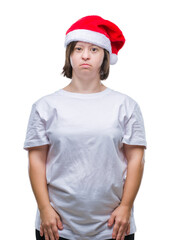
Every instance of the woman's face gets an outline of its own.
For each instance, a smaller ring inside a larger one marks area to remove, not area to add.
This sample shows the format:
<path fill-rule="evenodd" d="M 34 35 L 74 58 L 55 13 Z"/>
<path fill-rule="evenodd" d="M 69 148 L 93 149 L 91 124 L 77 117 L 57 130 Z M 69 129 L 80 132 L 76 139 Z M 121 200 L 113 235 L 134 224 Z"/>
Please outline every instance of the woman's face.
<path fill-rule="evenodd" d="M 88 76 L 90 75 L 95 77 L 96 75 L 100 76 L 99 71 L 101 66 L 103 62 L 104 54 L 104 49 L 93 44 L 85 42 L 80 42 L 79 40 L 75 46 L 75 47 L 70 57 L 71 64 L 73 69 L 72 74 L 73 78 L 74 76 L 74 74 L 80 77 L 83 76 Z"/>

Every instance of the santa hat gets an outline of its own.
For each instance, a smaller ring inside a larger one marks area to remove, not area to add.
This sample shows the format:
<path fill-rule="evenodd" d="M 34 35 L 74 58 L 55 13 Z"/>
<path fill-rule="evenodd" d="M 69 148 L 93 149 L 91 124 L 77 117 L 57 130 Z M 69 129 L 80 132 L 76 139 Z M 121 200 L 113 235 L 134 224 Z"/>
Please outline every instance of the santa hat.
<path fill-rule="evenodd" d="M 87 16 L 82 18 L 77 21 L 67 30 L 65 40 L 65 48 L 70 42 L 77 41 L 82 41 L 91 43 L 103 48 L 109 51 L 110 55 L 110 64 L 114 64 L 117 62 L 118 58 L 118 52 L 123 46 L 125 42 L 125 39 L 121 30 L 115 24 L 96 15 L 90 15 L 92 16 Z"/>

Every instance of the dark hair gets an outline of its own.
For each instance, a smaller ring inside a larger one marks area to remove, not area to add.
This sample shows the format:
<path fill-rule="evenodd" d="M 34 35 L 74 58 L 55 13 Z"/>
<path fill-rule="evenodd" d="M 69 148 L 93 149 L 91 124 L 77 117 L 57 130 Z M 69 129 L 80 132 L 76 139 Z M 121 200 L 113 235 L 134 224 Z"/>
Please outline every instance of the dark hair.
<path fill-rule="evenodd" d="M 69 44 L 68 45 L 66 49 L 65 56 L 65 64 L 63 68 L 62 74 L 68 78 L 72 78 L 72 67 L 70 61 L 70 56 L 73 51 L 75 46 L 76 46 L 77 42 L 78 41 L 74 41 Z M 103 62 L 100 69 L 100 79 L 103 80 L 107 79 L 108 75 L 109 75 L 110 63 L 110 55 L 108 51 L 104 49 L 104 57 Z"/>

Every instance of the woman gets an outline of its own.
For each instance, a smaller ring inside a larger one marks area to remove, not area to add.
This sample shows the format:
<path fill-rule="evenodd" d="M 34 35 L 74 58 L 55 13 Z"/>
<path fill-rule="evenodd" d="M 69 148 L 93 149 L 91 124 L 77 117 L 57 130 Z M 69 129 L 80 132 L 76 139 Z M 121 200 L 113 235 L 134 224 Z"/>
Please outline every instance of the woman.
<path fill-rule="evenodd" d="M 115 64 L 117 60 L 117 54 L 124 44 L 125 39 L 120 29 L 113 23 L 98 16 L 86 16 L 75 23 L 67 30 L 65 39 L 66 57 L 63 75 L 71 79 L 70 84 L 64 88 L 38 99 L 33 105 L 30 116 L 24 145 L 24 149 L 29 151 L 29 174 L 32 187 L 38 206 L 36 220 L 36 239 L 54 240 L 58 239 L 85 240 L 102 240 L 106 239 L 127 240 L 133 240 L 136 229 L 133 212 L 133 204 L 141 182 L 144 165 L 144 151 L 147 146 L 143 118 L 138 103 L 127 95 L 111 89 L 100 83 L 108 77 L 110 64 Z"/>

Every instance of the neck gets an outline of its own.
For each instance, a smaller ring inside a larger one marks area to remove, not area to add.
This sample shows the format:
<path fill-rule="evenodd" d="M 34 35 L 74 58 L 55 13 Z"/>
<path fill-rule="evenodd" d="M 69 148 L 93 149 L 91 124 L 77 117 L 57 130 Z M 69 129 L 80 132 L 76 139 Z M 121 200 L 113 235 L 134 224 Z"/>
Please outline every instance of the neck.
<path fill-rule="evenodd" d="M 71 90 L 72 88 L 72 91 L 83 92 L 83 91 L 85 92 L 89 91 L 87 92 L 95 92 L 103 90 L 104 87 L 106 87 L 102 84 L 100 79 L 98 75 L 96 78 L 92 77 L 91 78 L 88 76 L 83 76 L 79 77 L 74 74 L 73 73 L 72 80 L 69 85 L 68 85 Z"/>
<path fill-rule="evenodd" d="M 72 80 L 69 85 L 69 86 L 72 90 L 79 91 L 98 91 L 102 90 L 104 86 L 101 82 L 99 75 L 93 76 L 88 76 L 86 75 L 82 76 L 78 76 L 73 72 L 72 76 Z"/>

